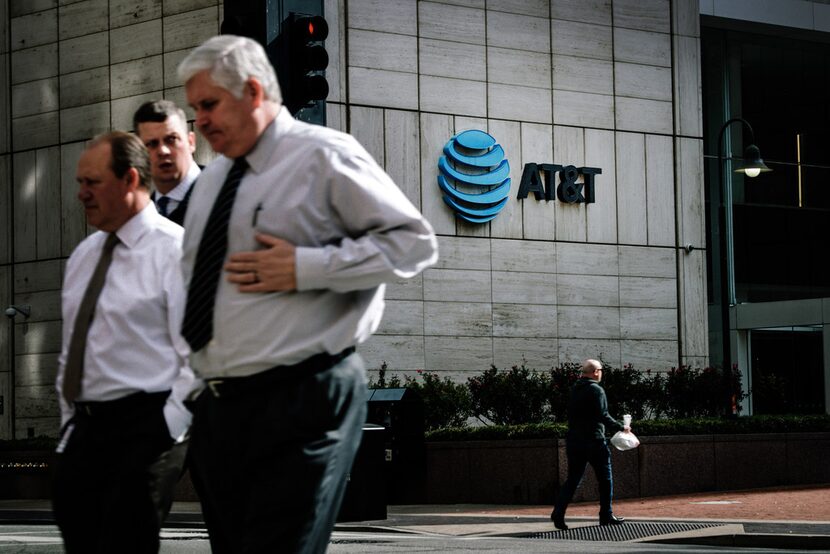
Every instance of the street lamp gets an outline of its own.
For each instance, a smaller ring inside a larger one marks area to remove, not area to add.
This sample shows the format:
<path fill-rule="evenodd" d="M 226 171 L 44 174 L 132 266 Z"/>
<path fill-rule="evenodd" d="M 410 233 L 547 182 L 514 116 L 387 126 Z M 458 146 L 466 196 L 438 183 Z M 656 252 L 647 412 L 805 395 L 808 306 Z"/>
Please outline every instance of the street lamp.
<path fill-rule="evenodd" d="M 753 128 L 745 119 L 735 117 L 725 122 L 719 131 L 718 140 L 718 170 L 721 199 L 719 210 L 721 309 L 723 341 L 723 372 L 728 384 L 731 385 L 731 349 L 730 306 L 736 303 L 734 280 L 734 263 L 732 221 L 732 177 L 724 181 L 723 168 L 724 164 L 723 149 L 723 140 L 726 129 L 733 123 L 741 122 L 748 131 L 750 143 L 744 150 L 743 163 L 733 171 L 737 173 L 742 173 L 751 178 L 757 177 L 760 173 L 773 171 L 764 164 L 759 149 L 755 144 Z M 728 388 L 730 409 L 734 406 L 735 399 L 731 398 L 731 388 Z M 731 152 L 727 158 L 732 159 Z"/>

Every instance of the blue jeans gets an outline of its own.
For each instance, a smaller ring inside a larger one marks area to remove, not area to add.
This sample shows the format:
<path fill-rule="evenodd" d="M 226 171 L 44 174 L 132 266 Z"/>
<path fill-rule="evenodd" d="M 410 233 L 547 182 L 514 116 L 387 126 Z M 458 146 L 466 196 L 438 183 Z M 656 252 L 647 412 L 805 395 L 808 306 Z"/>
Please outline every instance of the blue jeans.
<path fill-rule="evenodd" d="M 612 516 L 612 504 L 613 484 L 610 453 L 605 439 L 586 439 L 567 437 L 566 450 L 568 465 L 568 476 L 558 495 L 555 506 L 555 511 L 563 516 L 573 496 L 583 477 L 587 464 L 591 465 L 594 470 L 599 487 L 600 503 L 599 518 L 606 518 Z"/>

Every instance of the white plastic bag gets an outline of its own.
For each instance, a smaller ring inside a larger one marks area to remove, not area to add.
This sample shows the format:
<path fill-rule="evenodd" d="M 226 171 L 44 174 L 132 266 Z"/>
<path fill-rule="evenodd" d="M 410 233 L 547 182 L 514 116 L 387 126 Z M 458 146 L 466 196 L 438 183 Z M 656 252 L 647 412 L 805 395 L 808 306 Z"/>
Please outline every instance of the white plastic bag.
<path fill-rule="evenodd" d="M 631 432 L 619 431 L 610 439 L 611 444 L 620 451 L 624 451 L 636 448 L 640 443 L 639 439 Z"/>
<path fill-rule="evenodd" d="M 610 442 L 616 448 L 621 451 L 629 450 L 638 447 L 640 443 L 639 439 L 631 432 L 623 430 L 616 433 L 612 438 Z M 628 413 L 623 416 L 623 423 L 626 428 L 630 428 L 632 417 Z"/>

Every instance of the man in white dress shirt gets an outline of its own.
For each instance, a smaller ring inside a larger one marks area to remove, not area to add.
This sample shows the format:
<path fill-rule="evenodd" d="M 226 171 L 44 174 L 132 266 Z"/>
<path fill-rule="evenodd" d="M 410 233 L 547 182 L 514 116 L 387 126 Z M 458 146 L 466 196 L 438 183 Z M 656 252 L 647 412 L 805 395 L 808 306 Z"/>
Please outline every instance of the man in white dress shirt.
<path fill-rule="evenodd" d="M 179 225 L 183 224 L 193 186 L 200 172 L 200 168 L 193 158 L 196 142 L 195 134 L 188 130 L 186 115 L 176 104 L 168 100 L 156 100 L 142 104 L 134 113 L 133 122 L 135 131 L 150 153 L 152 178 L 155 189 L 151 196 L 159 212 Z"/>
<path fill-rule="evenodd" d="M 190 467 L 201 499 L 213 552 L 325 552 L 359 442 L 366 409 L 365 363 L 353 350 L 377 329 L 382 315 L 385 281 L 412 277 L 437 260 L 437 242 L 430 225 L 358 142 L 347 134 L 294 120 L 282 103 L 277 79 L 262 47 L 248 38 L 224 35 L 209 39 L 180 62 L 179 71 L 189 103 L 196 113 L 195 125 L 220 156 L 203 170 L 186 219 L 183 266 L 189 294 L 182 332 L 192 347 L 191 364 L 208 385 L 195 404 Z"/>
<path fill-rule="evenodd" d="M 161 520 L 167 507 L 159 505 L 160 499 L 169 499 L 171 482 L 158 480 L 158 467 L 171 447 L 185 436 L 192 416 L 182 403 L 196 383 L 187 363 L 189 348 L 179 333 L 185 299 L 180 263 L 183 229 L 157 213 L 149 195 L 150 167 L 149 154 L 136 135 L 115 132 L 96 137 L 82 154 L 77 167 L 78 197 L 83 205 L 88 223 L 99 229 L 80 243 L 67 262 L 62 296 L 63 340 L 56 383 L 61 407 L 61 428 L 54 484 L 53 508 L 68 553 L 158 552 Z"/>

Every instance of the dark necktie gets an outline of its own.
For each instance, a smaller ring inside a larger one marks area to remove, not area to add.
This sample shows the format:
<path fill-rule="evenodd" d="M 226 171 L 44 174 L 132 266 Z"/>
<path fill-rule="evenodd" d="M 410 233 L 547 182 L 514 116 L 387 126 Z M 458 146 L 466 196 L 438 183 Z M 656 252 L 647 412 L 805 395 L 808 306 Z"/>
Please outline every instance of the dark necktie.
<path fill-rule="evenodd" d="M 107 271 L 111 263 L 114 248 L 120 241 L 115 233 L 110 233 L 106 239 L 99 259 L 78 309 L 70 342 L 65 369 L 62 389 L 64 397 L 68 403 L 73 402 L 80 394 L 83 375 L 83 369 L 88 332 L 95 314 L 95 310 L 99 297 L 104 285 Z"/>
<path fill-rule="evenodd" d="M 248 165 L 244 158 L 237 158 L 227 176 L 210 213 L 197 251 L 196 258 L 188 290 L 186 309 L 182 329 L 182 334 L 190 345 L 193 352 L 201 350 L 213 337 L 213 319 L 215 300 L 222 266 L 227 252 L 228 240 L 227 232 L 230 215 L 239 185 Z"/>
<path fill-rule="evenodd" d="M 163 196 L 157 199 L 156 203 L 159 209 L 159 213 L 166 218 L 168 215 L 167 208 L 170 200 L 167 196 Z"/>

